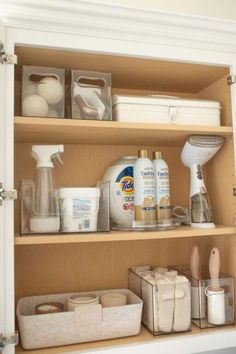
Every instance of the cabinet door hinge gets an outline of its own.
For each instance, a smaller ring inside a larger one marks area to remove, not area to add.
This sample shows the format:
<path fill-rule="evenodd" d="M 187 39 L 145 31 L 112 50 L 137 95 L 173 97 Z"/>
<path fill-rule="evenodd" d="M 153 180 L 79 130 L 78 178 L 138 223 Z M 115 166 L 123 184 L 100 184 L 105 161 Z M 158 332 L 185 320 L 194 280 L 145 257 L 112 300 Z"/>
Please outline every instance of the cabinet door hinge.
<path fill-rule="evenodd" d="M 234 187 L 233 190 L 233 196 L 236 196 L 236 187 Z"/>
<path fill-rule="evenodd" d="M 6 54 L 6 52 L 5 52 L 3 43 L 0 40 L 0 63 L 3 64 L 17 64 L 17 56 L 14 54 Z"/>
<path fill-rule="evenodd" d="M 236 75 L 231 75 L 227 77 L 227 83 L 229 86 L 235 84 L 236 82 Z"/>
<path fill-rule="evenodd" d="M 3 188 L 3 186 L 1 182 L 0 185 L 0 206 L 1 206 L 4 200 L 7 199 L 13 199 L 13 200 L 17 199 L 17 190 L 14 189 L 10 191 L 5 191 Z"/>
<path fill-rule="evenodd" d="M 4 336 L 3 334 L 0 334 L 0 353 L 4 351 L 4 349 L 6 346 L 11 344 L 16 345 L 18 344 L 19 337 L 17 331 L 16 333 L 9 335 Z"/>

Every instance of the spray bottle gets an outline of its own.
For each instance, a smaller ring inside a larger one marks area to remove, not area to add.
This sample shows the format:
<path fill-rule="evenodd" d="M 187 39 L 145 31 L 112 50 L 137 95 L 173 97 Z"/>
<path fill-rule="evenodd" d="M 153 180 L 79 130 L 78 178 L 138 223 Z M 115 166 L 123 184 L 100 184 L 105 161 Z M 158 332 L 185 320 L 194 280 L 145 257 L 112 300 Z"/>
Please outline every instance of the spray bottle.
<path fill-rule="evenodd" d="M 33 232 L 44 233 L 48 232 L 49 233 L 58 232 L 60 228 L 60 218 L 58 212 L 58 205 L 53 184 L 52 173 L 52 169 L 54 166 L 53 162 L 57 159 L 61 164 L 60 153 L 64 152 L 64 145 L 33 145 L 31 155 L 37 162 L 34 181 L 34 187 L 30 215 L 30 231 Z"/>

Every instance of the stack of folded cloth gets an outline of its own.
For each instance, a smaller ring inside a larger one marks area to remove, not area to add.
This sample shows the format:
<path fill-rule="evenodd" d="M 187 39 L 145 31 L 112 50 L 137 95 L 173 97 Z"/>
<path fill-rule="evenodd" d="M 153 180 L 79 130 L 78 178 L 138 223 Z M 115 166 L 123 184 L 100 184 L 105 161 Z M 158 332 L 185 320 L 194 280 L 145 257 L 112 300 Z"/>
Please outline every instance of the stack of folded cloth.
<path fill-rule="evenodd" d="M 141 295 L 143 302 L 143 316 L 142 321 L 150 330 L 156 334 L 159 332 L 169 333 L 174 332 L 186 331 L 190 329 L 191 321 L 191 304 L 190 285 L 189 281 L 185 276 L 179 275 L 176 270 L 168 270 L 167 268 L 157 267 L 151 270 L 150 266 L 137 266 L 132 268 L 132 271 L 140 277 L 141 281 L 141 290 L 139 295 Z"/>

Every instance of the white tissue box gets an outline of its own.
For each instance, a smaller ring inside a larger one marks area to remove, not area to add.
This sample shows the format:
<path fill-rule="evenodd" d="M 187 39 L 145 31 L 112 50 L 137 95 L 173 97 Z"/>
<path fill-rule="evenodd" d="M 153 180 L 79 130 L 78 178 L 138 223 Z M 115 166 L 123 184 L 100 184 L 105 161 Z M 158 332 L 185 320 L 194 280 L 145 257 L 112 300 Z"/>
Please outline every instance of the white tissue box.
<path fill-rule="evenodd" d="M 129 289 L 142 298 L 143 302 L 143 308 L 142 323 L 155 335 L 166 334 L 176 332 L 191 331 L 191 306 L 190 283 L 187 277 L 178 274 L 176 270 L 161 267 L 151 268 L 148 266 L 138 266 L 129 271 Z"/>
<path fill-rule="evenodd" d="M 99 297 L 105 293 L 118 292 L 127 296 L 127 305 L 114 307 L 102 307 L 101 304 L 91 305 L 86 305 L 86 312 L 72 311 L 35 315 L 35 308 L 37 304 L 48 302 L 59 302 L 64 304 L 64 310 L 67 310 L 67 301 L 69 296 L 74 295 L 72 293 L 36 296 L 22 298 L 18 301 L 17 308 L 17 315 L 22 345 L 24 349 L 33 349 L 47 347 L 58 346 L 116 338 L 137 335 L 140 333 L 141 325 L 142 307 L 143 301 L 128 289 L 119 289 L 117 290 L 110 290 L 80 293 L 80 295 L 87 294 L 95 294 Z"/>

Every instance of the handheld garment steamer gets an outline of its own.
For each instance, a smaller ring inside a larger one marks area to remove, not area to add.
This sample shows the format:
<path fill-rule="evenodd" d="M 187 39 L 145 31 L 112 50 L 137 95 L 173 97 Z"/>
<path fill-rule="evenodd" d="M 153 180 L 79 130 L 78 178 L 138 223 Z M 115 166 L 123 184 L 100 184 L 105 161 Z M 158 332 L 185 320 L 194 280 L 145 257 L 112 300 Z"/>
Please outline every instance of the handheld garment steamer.
<path fill-rule="evenodd" d="M 213 218 L 209 199 L 207 193 L 203 178 L 202 166 L 212 158 L 222 146 L 224 142 L 224 138 L 217 136 L 208 136 L 194 135 L 189 137 L 188 141 L 185 144 L 182 151 L 181 156 L 182 161 L 184 165 L 190 168 L 191 177 L 190 188 L 190 209 L 191 227 L 208 228 L 214 228 Z"/>

